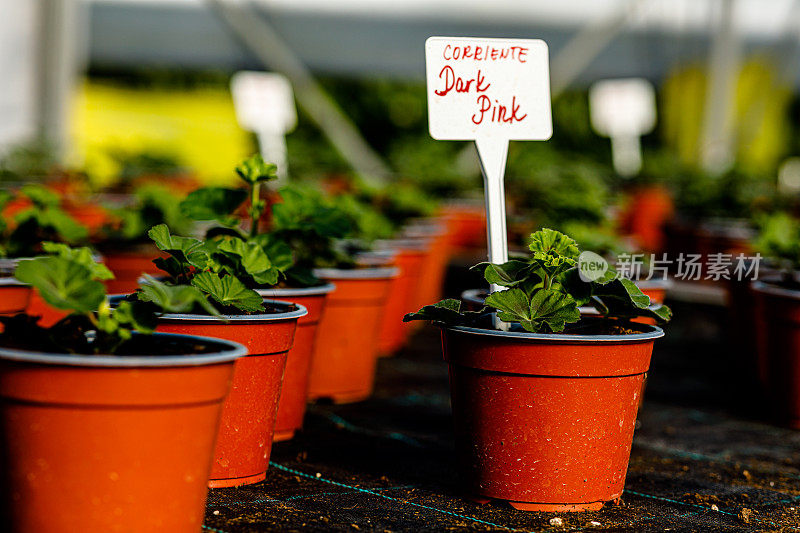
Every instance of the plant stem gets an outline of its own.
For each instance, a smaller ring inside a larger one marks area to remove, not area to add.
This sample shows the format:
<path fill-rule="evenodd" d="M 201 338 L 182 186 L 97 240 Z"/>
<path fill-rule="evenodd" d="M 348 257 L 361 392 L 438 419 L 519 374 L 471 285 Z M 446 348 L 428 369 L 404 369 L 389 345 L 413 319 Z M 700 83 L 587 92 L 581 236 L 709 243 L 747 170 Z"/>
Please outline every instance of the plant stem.
<path fill-rule="evenodd" d="M 250 237 L 253 238 L 258 234 L 258 226 L 260 215 L 260 210 L 257 206 L 260 201 L 260 182 L 255 182 L 251 188 L 251 206 L 250 210 L 251 220 Z"/>

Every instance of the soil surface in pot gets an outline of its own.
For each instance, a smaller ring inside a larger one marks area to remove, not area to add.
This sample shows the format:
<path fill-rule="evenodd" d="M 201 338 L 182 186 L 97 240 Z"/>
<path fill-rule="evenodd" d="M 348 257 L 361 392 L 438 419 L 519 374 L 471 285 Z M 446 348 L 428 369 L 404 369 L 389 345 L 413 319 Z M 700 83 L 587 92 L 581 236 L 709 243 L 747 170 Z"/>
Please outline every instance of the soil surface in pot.
<path fill-rule="evenodd" d="M 752 383 L 735 380 L 728 350 L 724 308 L 669 302 L 676 314 L 666 337 L 656 342 L 646 396 L 635 434 L 625 493 L 619 505 L 608 505 L 598 512 L 565 514 L 520 512 L 494 502 L 481 506 L 463 498 L 454 463 L 447 366 L 442 359 L 438 329 L 424 326 L 395 358 L 380 360 L 375 395 L 367 401 L 350 405 L 314 405 L 307 414 L 305 428 L 292 441 L 275 444 L 266 481 L 252 486 L 210 491 L 206 515 L 206 530 L 230 533 L 264 531 L 510 531 L 630 530 L 639 531 L 791 531 L 800 529 L 800 433 L 763 422 L 765 408 Z M 450 294 L 459 295 L 463 284 Z"/>

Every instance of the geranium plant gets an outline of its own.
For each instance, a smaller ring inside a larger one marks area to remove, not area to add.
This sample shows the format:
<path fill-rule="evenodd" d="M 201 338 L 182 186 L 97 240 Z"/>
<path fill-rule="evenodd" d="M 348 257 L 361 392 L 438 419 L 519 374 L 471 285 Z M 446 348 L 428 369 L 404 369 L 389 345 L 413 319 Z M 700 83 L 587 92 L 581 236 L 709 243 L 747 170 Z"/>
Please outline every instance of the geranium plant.
<path fill-rule="evenodd" d="M 321 283 L 311 272 L 316 267 L 353 262 L 337 246 L 337 241 L 350 234 L 352 225 L 346 214 L 338 209 L 319 192 L 306 187 L 286 187 L 281 189 L 277 197 L 273 197 L 271 205 L 263 197 L 263 185 L 277 178 L 275 165 L 266 163 L 260 155 L 255 155 L 238 166 L 235 171 L 247 188 L 206 187 L 193 192 L 181 203 L 182 213 L 195 220 L 217 222 L 218 226 L 211 228 L 206 235 L 211 240 L 240 240 L 248 249 L 261 248 L 280 272 L 278 279 L 247 278 L 250 287 L 270 286 L 283 282 L 293 286 L 313 286 Z M 263 221 L 269 209 L 269 229 L 262 232 Z"/>
<path fill-rule="evenodd" d="M 512 259 L 504 264 L 482 263 L 472 268 L 482 271 L 486 282 L 506 288 L 489 295 L 485 301 L 485 308 L 480 311 L 462 311 L 460 300 L 446 299 L 407 315 L 404 320 L 431 320 L 448 325 L 487 326 L 487 311 L 496 312 L 499 320 L 517 323 L 527 331 L 541 333 L 554 333 L 577 330 L 577 326 L 567 327 L 581 320 L 579 306 L 591 305 L 604 316 L 624 321 L 638 317 L 651 317 L 662 323 L 671 319 L 671 309 L 662 305 L 651 305 L 649 297 L 643 294 L 633 281 L 619 276 L 611 267 L 601 276 L 594 280 L 582 278 L 578 263 L 580 250 L 573 239 L 559 232 L 546 228 L 531 234 L 529 248 L 532 254 L 528 257 Z"/>
<path fill-rule="evenodd" d="M 42 252 L 42 243 L 48 241 L 56 241 L 71 244 L 80 244 L 88 238 L 88 230 L 72 218 L 59 207 L 60 200 L 57 194 L 39 185 L 26 185 L 15 195 L 7 191 L 0 191 L 0 211 L 8 212 L 13 203 L 21 207 L 18 211 L 0 219 L 0 257 L 28 257 Z"/>
<path fill-rule="evenodd" d="M 124 301 L 114 308 L 109 305 L 103 281 L 114 277 L 107 268 L 94 260 L 90 251 L 87 247 L 73 248 L 59 243 L 43 242 L 43 251 L 49 254 L 19 261 L 14 274 L 17 279 L 32 286 L 50 306 L 71 313 L 50 327 L 43 327 L 38 324 L 39 317 L 22 314 L 10 317 L 0 317 L 0 322 L 4 327 L 0 340 L 2 346 L 51 353 L 100 354 L 113 354 L 132 338 L 133 332 L 152 333 L 155 327 L 157 315 L 154 307 L 138 300 Z M 201 291 L 193 287 L 179 289 L 168 287 L 161 289 L 170 295 L 159 300 L 162 312 L 177 312 L 191 304 L 207 305 Z M 216 312 L 210 305 L 209 312 Z M 148 287 L 145 291 L 154 290 Z"/>
<path fill-rule="evenodd" d="M 148 229 L 159 224 L 165 224 L 173 231 L 177 233 L 185 233 L 191 230 L 191 225 L 181 211 L 179 206 L 181 198 L 173 193 L 167 186 L 149 184 L 138 187 L 133 194 L 133 201 L 131 205 L 108 209 L 113 218 L 111 222 L 102 228 L 101 238 L 106 245 L 124 244 L 148 242 L 147 233 Z"/>

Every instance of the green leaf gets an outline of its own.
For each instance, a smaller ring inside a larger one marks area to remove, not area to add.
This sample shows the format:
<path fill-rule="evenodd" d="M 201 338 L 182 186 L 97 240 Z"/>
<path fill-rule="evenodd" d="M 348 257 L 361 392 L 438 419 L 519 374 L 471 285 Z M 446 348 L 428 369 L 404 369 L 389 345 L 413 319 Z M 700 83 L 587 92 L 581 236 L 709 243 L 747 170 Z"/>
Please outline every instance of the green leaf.
<path fill-rule="evenodd" d="M 116 322 L 119 327 L 126 327 L 148 334 L 154 332 L 158 322 L 156 314 L 152 312 L 152 309 L 141 301 L 131 301 L 123 300 L 119 304 L 113 311 L 111 316 L 112 320 Z"/>
<path fill-rule="evenodd" d="M 91 278 L 99 281 L 114 279 L 113 273 L 103 264 L 98 262 L 93 258 L 90 248 L 86 247 L 73 248 L 65 244 L 47 241 L 42 243 L 42 248 L 44 252 L 76 262 L 88 268 L 92 274 Z"/>
<path fill-rule="evenodd" d="M 45 256 L 20 261 L 14 274 L 17 279 L 36 288 L 42 298 L 50 305 L 58 309 L 69 310 L 80 313 L 86 313 L 96 310 L 104 302 L 106 294 L 104 285 L 100 282 L 92 279 L 92 271 L 87 267 L 75 261 L 61 257 L 51 256 Z"/>
<path fill-rule="evenodd" d="M 651 304 L 645 311 L 647 312 L 639 316 L 654 318 L 658 323 L 666 323 L 670 321 L 672 317 L 672 313 L 671 309 L 667 306 L 662 304 Z"/>
<path fill-rule="evenodd" d="M 248 275 L 259 285 L 275 285 L 278 281 L 281 272 L 273 266 L 269 258 L 262 247 L 254 243 L 247 243 L 239 239 L 232 238 L 221 241 L 216 248 L 218 252 L 232 259 L 232 263 L 235 268 L 231 274 L 240 275 L 239 269 Z"/>
<path fill-rule="evenodd" d="M 73 219 L 66 213 L 57 207 L 33 207 L 20 212 L 14 217 L 17 223 L 17 227 L 9 238 L 9 241 L 19 241 L 19 246 L 28 245 L 32 242 L 44 240 L 57 240 L 72 244 L 85 241 L 88 236 L 88 230 Z"/>
<path fill-rule="evenodd" d="M 576 241 L 560 232 L 548 228 L 544 228 L 532 234 L 531 233 L 529 248 L 532 252 L 553 255 L 562 256 L 576 261 L 580 253 Z"/>
<path fill-rule="evenodd" d="M 206 187 L 192 191 L 180 204 L 180 210 L 185 216 L 195 220 L 214 220 L 226 226 L 235 226 L 239 220 L 233 215 L 247 198 L 247 190 L 218 187 Z"/>
<path fill-rule="evenodd" d="M 602 313 L 608 316 L 622 318 L 648 317 L 656 319 L 660 323 L 668 322 L 672 318 L 672 313 L 668 306 L 651 303 L 650 298 L 639 289 L 634 282 L 626 278 L 617 278 L 604 284 L 592 283 L 593 293 L 593 305 Z"/>
<path fill-rule="evenodd" d="M 42 208 L 47 207 L 56 207 L 60 205 L 60 198 L 57 193 L 41 185 L 30 184 L 22 187 L 20 192 L 38 207 Z"/>
<path fill-rule="evenodd" d="M 609 309 L 613 306 L 618 309 L 630 306 L 640 309 L 646 309 L 651 303 L 649 297 L 643 293 L 639 288 L 632 280 L 625 278 L 618 277 L 613 280 L 603 284 L 593 283 L 593 295 L 600 298 Z M 613 301 L 612 305 L 608 304 Z"/>
<path fill-rule="evenodd" d="M 264 312 L 263 299 L 257 292 L 247 288 L 239 279 L 231 275 L 221 276 L 210 272 L 203 272 L 194 276 L 191 284 L 209 295 L 222 306 L 230 306 L 246 312 Z"/>
<path fill-rule="evenodd" d="M 217 310 L 208 300 L 205 294 L 195 287 L 190 285 L 170 285 L 157 280 L 150 276 L 145 274 L 144 279 L 137 292 L 137 296 L 140 301 L 154 303 L 163 313 L 192 313 L 198 308 L 211 316 L 221 316 Z"/>
<path fill-rule="evenodd" d="M 312 269 L 301 267 L 292 267 L 284 272 L 285 275 L 291 286 L 304 287 L 310 287 L 319 285 L 323 282 L 314 275 Z"/>
<path fill-rule="evenodd" d="M 164 224 L 160 224 L 148 230 L 148 235 L 153 241 L 159 249 L 168 253 L 174 257 L 180 263 L 186 264 L 202 269 L 207 268 L 210 256 L 209 243 L 205 243 L 197 239 L 171 235 L 169 228 Z"/>
<path fill-rule="evenodd" d="M 292 250 L 288 243 L 281 239 L 275 234 L 266 233 L 257 235 L 250 241 L 262 247 L 264 251 L 267 255 L 272 265 L 282 273 L 292 267 L 295 263 Z"/>
<path fill-rule="evenodd" d="M 241 162 L 236 168 L 236 172 L 242 180 L 251 185 L 260 182 L 265 182 L 277 179 L 277 166 L 273 164 L 265 162 L 260 154 L 256 154 Z"/>
<path fill-rule="evenodd" d="M 576 322 L 581 319 L 576 301 L 569 295 L 558 291 L 548 290 L 542 290 L 535 293 L 531 299 L 530 306 L 530 312 L 531 320 L 530 324 L 521 324 L 530 331 L 536 331 L 541 330 L 541 325 L 545 323 L 551 332 L 562 332 L 566 323 Z M 534 326 L 538 329 L 530 329 Z"/>
<path fill-rule="evenodd" d="M 413 313 L 409 313 L 404 316 L 403 321 L 408 322 L 415 320 L 429 320 L 449 326 L 472 325 L 482 314 L 482 312 L 461 312 L 461 301 L 456 299 L 445 299 L 435 304 L 425 306 L 418 311 Z"/>
<path fill-rule="evenodd" d="M 488 283 L 506 287 L 513 287 L 521 283 L 529 272 L 530 265 L 527 261 L 511 260 L 501 265 L 485 262 L 472 267 L 471 270 L 479 270 L 483 268 L 483 276 Z"/>
<path fill-rule="evenodd" d="M 581 318 L 575 300 L 569 295 L 559 291 L 544 289 L 536 291 L 529 300 L 522 290 L 513 288 L 492 293 L 486 299 L 486 305 L 498 309 L 498 318 L 507 322 L 519 322 L 527 331 L 536 332 L 547 330 L 554 332 L 563 331 L 566 322 L 576 322 Z"/>
<path fill-rule="evenodd" d="M 485 304 L 498 310 L 498 316 L 501 320 L 511 322 L 531 321 L 530 308 L 530 303 L 526 294 L 522 290 L 513 288 L 506 290 L 490 293 L 485 300 Z"/>
<path fill-rule="evenodd" d="M 171 278 L 176 279 L 185 274 L 186 273 L 178 260 L 173 257 L 162 258 L 164 257 L 159 257 L 152 260 L 152 261 L 157 268 L 168 274 Z"/>

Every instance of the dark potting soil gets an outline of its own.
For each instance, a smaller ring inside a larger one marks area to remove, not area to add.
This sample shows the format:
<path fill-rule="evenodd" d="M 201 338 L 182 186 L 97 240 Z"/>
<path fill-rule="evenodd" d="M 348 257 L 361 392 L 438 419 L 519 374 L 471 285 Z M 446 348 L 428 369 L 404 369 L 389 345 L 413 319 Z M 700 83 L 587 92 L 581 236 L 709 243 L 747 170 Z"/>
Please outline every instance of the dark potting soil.
<path fill-rule="evenodd" d="M 796 531 L 800 530 L 800 433 L 771 424 L 753 383 L 736 379 L 736 359 L 725 342 L 725 309 L 672 302 L 676 318 L 667 328 L 667 337 L 657 341 L 643 407 L 639 417 L 623 501 L 591 513 L 532 513 L 517 511 L 497 501 L 482 506 L 463 498 L 455 469 L 450 417 L 447 365 L 442 361 L 438 329 L 425 326 L 400 355 L 379 361 L 377 391 L 369 401 L 350 405 L 314 405 L 307 416 L 305 430 L 292 441 L 275 444 L 266 481 L 248 487 L 210 490 L 204 531 L 223 533 L 267 531 L 339 531 L 402 532 L 475 530 L 490 531 Z"/>
<path fill-rule="evenodd" d="M 0 334 L 0 348 L 19 350 L 49 354 L 75 354 L 79 356 L 108 355 L 112 349 L 108 344 L 103 344 L 94 327 L 85 315 L 69 315 L 50 327 L 41 327 L 38 323 L 39 317 L 22 314 L 0 318 L 4 330 Z M 131 338 L 123 342 L 113 350 L 113 355 L 122 356 L 160 356 L 193 355 L 217 352 L 231 348 L 217 341 L 200 342 L 162 335 L 134 334 Z"/>

